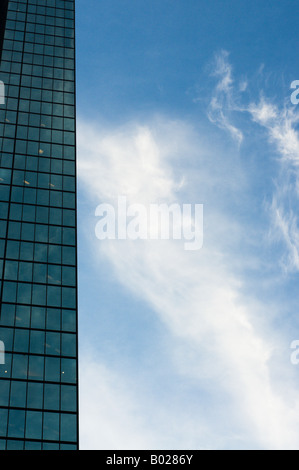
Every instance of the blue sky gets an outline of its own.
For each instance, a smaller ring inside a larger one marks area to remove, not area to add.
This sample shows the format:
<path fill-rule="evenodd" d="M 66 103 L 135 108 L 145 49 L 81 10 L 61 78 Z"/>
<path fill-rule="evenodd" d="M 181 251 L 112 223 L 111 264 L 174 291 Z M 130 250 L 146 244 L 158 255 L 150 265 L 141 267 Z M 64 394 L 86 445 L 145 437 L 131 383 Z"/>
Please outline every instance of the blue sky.
<path fill-rule="evenodd" d="M 299 240 L 298 209 L 299 187 L 299 158 L 298 107 L 291 103 L 291 82 L 299 78 L 299 65 L 296 53 L 296 30 L 299 18 L 293 1 L 268 1 L 136 0 L 77 0 L 77 73 L 79 250 L 80 402 L 81 449 L 298 449 L 299 414 L 298 382 L 299 367 L 291 359 L 291 343 L 299 337 L 298 302 Z M 99 204 L 116 205 L 119 196 L 126 197 L 129 204 L 202 204 L 204 209 L 203 248 L 188 252 L 179 240 L 99 240 L 94 232 L 99 218 L 94 215 Z"/>

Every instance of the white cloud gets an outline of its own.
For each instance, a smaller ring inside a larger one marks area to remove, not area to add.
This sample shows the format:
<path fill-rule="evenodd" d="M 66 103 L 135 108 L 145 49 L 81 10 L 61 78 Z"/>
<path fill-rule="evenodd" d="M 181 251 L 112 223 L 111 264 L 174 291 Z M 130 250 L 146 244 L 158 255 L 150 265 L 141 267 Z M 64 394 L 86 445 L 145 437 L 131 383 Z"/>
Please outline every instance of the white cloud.
<path fill-rule="evenodd" d="M 270 208 L 273 222 L 273 230 L 284 242 L 288 251 L 287 257 L 283 262 L 286 269 L 299 271 L 299 231 L 298 218 L 296 214 L 298 210 L 299 194 L 298 190 L 299 186 L 299 135 L 296 126 L 299 120 L 299 116 L 294 107 L 285 106 L 280 108 L 263 98 L 258 104 L 251 104 L 248 108 L 253 120 L 262 126 L 267 130 L 269 141 L 275 146 L 277 158 L 280 162 L 280 168 L 276 178 L 275 190 Z"/>
<path fill-rule="evenodd" d="M 216 432 L 211 437 L 209 428 L 199 420 L 195 420 L 188 403 L 178 403 L 174 393 L 167 400 L 154 398 L 151 388 L 154 388 L 154 384 L 146 383 L 147 376 L 130 375 L 125 371 L 115 371 L 103 364 L 103 360 L 97 357 L 97 352 L 91 349 L 81 355 L 80 378 L 80 450 L 133 450 L 205 448 L 209 442 L 215 449 L 220 439 Z"/>
<path fill-rule="evenodd" d="M 80 377 L 81 388 L 80 391 L 80 448 L 85 450 L 134 449 L 144 449 L 152 446 L 153 442 L 153 436 L 148 432 L 146 424 L 143 421 L 139 406 L 133 401 L 134 391 L 130 390 L 120 376 L 107 369 L 104 365 L 96 361 L 94 355 L 86 354 L 81 358 Z"/>
<path fill-rule="evenodd" d="M 218 78 L 218 82 L 212 94 L 208 115 L 210 121 L 227 131 L 234 139 L 240 145 L 244 139 L 244 132 L 232 124 L 232 114 L 248 112 L 252 120 L 267 130 L 269 142 L 275 146 L 276 157 L 280 162 L 280 169 L 275 179 L 276 188 L 272 200 L 268 205 L 272 222 L 271 232 L 278 238 L 283 240 L 287 249 L 287 254 L 281 262 L 285 270 L 298 271 L 299 267 L 299 224 L 296 214 L 299 201 L 299 134 L 296 128 L 299 121 L 299 114 L 296 107 L 290 105 L 290 99 L 279 107 L 269 99 L 262 96 L 258 103 L 240 104 L 240 93 L 249 87 L 248 81 L 242 82 L 237 88 L 232 72 L 232 67 L 228 60 L 229 55 L 226 51 L 222 51 L 215 57 L 213 74 Z M 258 70 L 258 75 L 264 74 L 264 64 Z"/>
<path fill-rule="evenodd" d="M 270 140 L 275 144 L 283 159 L 297 166 L 299 162 L 299 137 L 295 127 L 299 120 L 299 115 L 293 108 L 287 107 L 283 107 L 280 109 L 269 101 L 268 103 L 264 98 L 257 104 L 249 104 L 249 111 L 255 121 L 265 127 L 268 131 Z"/>
<path fill-rule="evenodd" d="M 232 77 L 232 68 L 228 60 L 228 51 L 222 51 L 216 55 L 214 64 L 213 65 L 213 74 L 218 80 L 217 84 L 213 92 L 208 111 L 208 117 L 210 120 L 221 128 L 227 130 L 233 139 L 240 145 L 243 140 L 243 135 L 242 131 L 232 124 L 231 120 L 230 113 L 236 109 L 236 105 L 234 98 L 233 85 L 234 81 Z M 240 91 L 244 91 L 247 86 L 244 82 L 241 86 Z"/>
<path fill-rule="evenodd" d="M 233 435 L 234 425 L 242 427 L 241 438 L 243 445 L 267 448 L 296 448 L 299 425 L 297 401 L 291 406 L 281 392 L 280 386 L 272 381 L 271 358 L 278 339 L 265 320 L 268 309 L 254 300 L 254 292 L 250 303 L 242 297 L 240 289 L 241 283 L 232 270 L 234 259 L 230 263 L 226 251 L 229 242 L 238 242 L 249 227 L 240 227 L 229 211 L 221 215 L 221 233 L 219 225 L 219 209 L 215 203 L 215 168 L 225 160 L 225 170 L 216 184 L 220 195 L 228 179 L 234 175 L 236 195 L 243 188 L 244 176 L 237 179 L 230 155 L 213 155 L 213 165 L 207 161 L 207 154 L 200 147 L 199 139 L 186 124 L 161 119 L 144 126 L 131 124 L 122 129 L 103 132 L 95 125 L 79 122 L 79 176 L 92 204 L 115 201 L 120 194 L 128 197 L 129 201 L 147 204 L 153 202 L 186 202 L 185 198 L 192 195 L 194 202 L 205 202 L 205 222 L 204 248 L 198 252 L 187 253 L 176 241 L 107 241 L 100 243 L 92 235 L 89 242 L 101 260 L 105 259 L 113 267 L 120 284 L 151 306 L 167 329 L 174 346 L 179 339 L 182 345 L 180 358 L 177 364 L 177 374 L 188 375 L 196 382 L 200 382 L 217 396 L 215 406 L 227 394 L 230 398 L 223 412 L 229 422 L 234 423 L 228 433 Z M 199 445 L 213 446 L 213 437 L 220 424 L 213 416 L 207 434 L 212 438 L 204 443 L 202 434 L 197 429 Z M 82 431 L 86 443 L 93 433 L 91 412 L 87 410 L 82 422 Z M 122 414 L 119 420 L 114 420 L 112 430 L 118 440 L 116 447 L 127 445 L 122 435 Z M 229 89 L 231 81 L 229 69 L 220 70 L 224 75 L 220 88 L 225 92 Z M 84 387 L 82 400 L 87 400 L 97 409 L 97 395 L 88 394 Z M 197 155 L 196 185 L 192 185 L 195 170 L 191 163 Z M 148 428 L 143 437 L 140 425 L 140 446 L 148 439 Z M 109 416 L 99 407 L 97 412 L 107 423 Z M 181 163 L 183 159 L 187 183 L 183 184 Z M 200 414 L 193 419 L 206 422 L 207 416 Z M 90 373 L 97 374 L 97 365 Z M 173 360 L 178 359 L 174 350 Z M 112 400 L 118 402 L 116 395 Z M 88 382 L 88 376 L 83 379 Z"/>

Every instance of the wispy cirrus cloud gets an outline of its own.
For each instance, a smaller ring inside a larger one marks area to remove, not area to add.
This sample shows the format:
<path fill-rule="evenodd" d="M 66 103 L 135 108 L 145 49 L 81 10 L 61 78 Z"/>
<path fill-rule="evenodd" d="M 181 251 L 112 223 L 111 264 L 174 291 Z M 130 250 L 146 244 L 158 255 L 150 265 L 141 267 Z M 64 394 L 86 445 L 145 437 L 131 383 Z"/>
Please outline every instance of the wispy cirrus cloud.
<path fill-rule="evenodd" d="M 254 121 L 266 129 L 270 143 L 273 144 L 279 163 L 279 169 L 276 177 L 275 186 L 270 207 L 273 224 L 273 230 L 284 242 L 288 252 L 283 261 L 283 265 L 287 269 L 299 271 L 299 233 L 298 214 L 299 192 L 299 135 L 297 127 L 299 119 L 299 114 L 295 108 L 290 105 L 286 104 L 279 107 L 263 98 L 256 104 L 250 103 L 248 110 Z"/>
<path fill-rule="evenodd" d="M 276 145 L 277 149 L 281 156 L 284 163 L 291 164 L 297 166 L 299 163 L 299 137 L 298 132 L 295 128 L 299 121 L 299 114 L 294 106 L 282 103 L 282 106 L 279 107 L 263 97 L 257 104 L 249 103 L 248 110 L 251 115 L 253 120 L 267 129 L 270 141 Z"/>
<path fill-rule="evenodd" d="M 268 142 L 273 145 L 273 156 L 279 163 L 279 169 L 273 178 L 274 182 L 272 200 L 267 202 L 270 220 L 272 224 L 269 228 L 272 235 L 284 242 L 287 252 L 282 261 L 283 268 L 297 271 L 299 267 L 299 224 L 297 212 L 299 193 L 299 135 L 297 127 L 299 120 L 299 114 L 295 106 L 291 106 L 290 97 L 279 105 L 268 97 L 268 99 L 260 92 L 261 96 L 257 102 L 240 103 L 240 92 L 250 87 L 250 81 L 246 80 L 246 86 L 241 84 L 237 86 L 232 71 L 232 67 L 229 61 L 229 54 L 225 51 L 221 51 L 216 57 L 214 64 L 214 76 L 219 78 L 212 96 L 208 114 L 210 120 L 220 127 L 226 130 L 236 141 L 239 145 L 244 139 L 244 131 L 235 127 L 232 123 L 232 118 L 240 113 L 246 113 L 254 123 L 266 130 Z"/>
<path fill-rule="evenodd" d="M 223 50 L 220 53 L 216 54 L 213 65 L 212 75 L 218 80 L 210 101 L 208 112 L 208 119 L 221 128 L 227 130 L 233 139 L 240 145 L 243 140 L 243 132 L 232 123 L 231 114 L 236 108 L 235 98 L 236 94 L 234 87 L 234 81 L 232 73 L 232 67 L 228 60 L 229 53 Z M 243 92 L 247 87 L 247 82 L 242 81 L 239 88 Z"/>
<path fill-rule="evenodd" d="M 243 225 L 229 209 L 220 219 L 215 198 L 215 168 L 225 160 L 221 181 L 216 178 L 219 194 L 234 173 L 236 195 L 243 187 L 242 177 L 236 179 L 235 164 L 225 152 L 218 154 L 210 149 L 213 156 L 213 166 L 209 162 L 210 157 L 200 145 L 200 137 L 185 123 L 162 119 L 141 126 L 133 124 L 103 132 L 97 125 L 81 122 L 79 126 L 79 175 L 85 192 L 93 203 L 115 201 L 119 194 L 126 195 L 130 201 L 146 203 L 160 201 L 184 203 L 191 194 L 194 202 L 202 202 L 209 208 L 205 213 L 205 246 L 195 255 L 182 250 L 182 246 L 173 241 L 127 241 L 107 240 L 100 243 L 92 233 L 88 240 L 96 256 L 95 261 L 113 269 L 120 285 L 151 307 L 168 332 L 168 348 L 173 349 L 172 360 L 178 378 L 186 376 L 201 385 L 197 400 L 205 399 L 203 390 L 209 390 L 213 398 L 206 410 L 194 415 L 194 420 L 205 424 L 207 440 L 198 432 L 199 446 L 214 448 L 219 422 L 213 414 L 214 407 L 226 396 L 226 405 L 221 418 L 231 423 L 227 430 L 229 435 L 238 434 L 233 443 L 222 442 L 221 446 L 238 445 L 249 448 L 296 448 L 299 425 L 298 412 L 299 402 L 295 400 L 291 405 L 273 378 L 271 360 L 274 349 L 279 347 L 280 340 L 267 322 L 267 306 L 258 302 L 253 291 L 250 303 L 242 294 L 242 279 L 233 271 L 235 252 L 227 253 L 227 242 L 239 244 L 242 237 L 250 237 L 250 223 Z M 218 91 L 229 92 L 231 85 L 230 69 L 221 64 L 224 76 Z M 198 172 L 189 163 L 196 155 Z M 93 397 L 85 390 L 85 400 L 91 400 L 97 406 Z M 179 406 L 184 406 L 184 394 L 178 398 Z M 176 350 L 177 342 L 181 343 L 179 358 Z M 85 422 L 83 433 L 88 434 L 88 423 Z M 159 434 L 159 430 L 153 428 L 146 432 Z M 174 415 L 169 411 L 168 419 L 175 420 Z M 263 323 L 259 318 L 263 311 Z M 180 164 L 184 158 L 184 168 Z"/>

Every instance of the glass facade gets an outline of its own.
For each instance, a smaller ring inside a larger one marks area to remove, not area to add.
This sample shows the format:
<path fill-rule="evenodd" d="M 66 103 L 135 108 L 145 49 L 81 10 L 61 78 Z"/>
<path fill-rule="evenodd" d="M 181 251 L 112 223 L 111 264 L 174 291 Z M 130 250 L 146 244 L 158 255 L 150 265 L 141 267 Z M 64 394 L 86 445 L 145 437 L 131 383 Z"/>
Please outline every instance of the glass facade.
<path fill-rule="evenodd" d="M 1 7 L 0 39 L 1 53 L 0 80 L 5 84 L 5 103 L 0 106 L 0 340 L 5 349 L 4 360 L 0 362 L 0 450 L 78 450 L 78 429 L 77 294 L 76 209 L 75 88 L 75 4 L 74 0 L 2 0 Z"/>

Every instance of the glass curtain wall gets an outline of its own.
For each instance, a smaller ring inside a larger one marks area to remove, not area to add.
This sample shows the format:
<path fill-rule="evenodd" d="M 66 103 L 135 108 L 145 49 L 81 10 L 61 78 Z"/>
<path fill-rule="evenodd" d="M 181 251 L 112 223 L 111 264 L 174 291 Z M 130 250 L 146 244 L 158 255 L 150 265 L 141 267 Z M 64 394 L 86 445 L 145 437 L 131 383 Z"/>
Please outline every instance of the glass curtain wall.
<path fill-rule="evenodd" d="M 0 79 L 5 85 L 5 104 L 0 104 L 0 347 L 1 352 L 0 365 L 0 450 L 78 450 L 77 277 L 76 227 L 76 159 L 75 136 L 75 49 L 74 0 L 19 0 L 8 2 L 6 22 L 4 16 L 6 2 L 2 1 L 1 28 L 3 38 L 0 71 Z"/>

